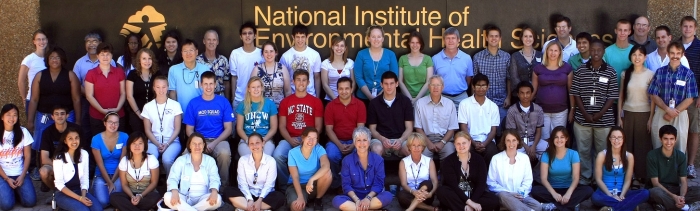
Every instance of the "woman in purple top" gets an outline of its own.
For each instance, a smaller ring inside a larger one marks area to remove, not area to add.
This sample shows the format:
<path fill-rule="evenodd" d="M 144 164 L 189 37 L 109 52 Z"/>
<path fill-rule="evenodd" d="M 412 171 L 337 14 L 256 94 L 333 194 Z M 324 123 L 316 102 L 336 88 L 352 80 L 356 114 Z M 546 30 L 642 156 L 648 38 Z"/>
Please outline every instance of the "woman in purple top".
<path fill-rule="evenodd" d="M 573 75 L 572 67 L 567 63 L 563 62 L 561 46 L 554 42 L 550 42 L 546 47 L 546 53 L 544 54 L 542 64 L 534 67 L 532 77 L 532 82 L 535 94 L 531 95 L 536 97 L 536 103 L 541 106 L 544 112 L 544 126 L 542 129 L 542 140 L 547 140 L 550 136 L 550 131 L 557 126 L 565 126 L 567 122 L 573 121 L 573 110 L 574 100 L 573 96 L 568 95 L 568 90 L 570 90 L 572 85 Z M 568 110 L 568 105 L 573 106 Z"/>

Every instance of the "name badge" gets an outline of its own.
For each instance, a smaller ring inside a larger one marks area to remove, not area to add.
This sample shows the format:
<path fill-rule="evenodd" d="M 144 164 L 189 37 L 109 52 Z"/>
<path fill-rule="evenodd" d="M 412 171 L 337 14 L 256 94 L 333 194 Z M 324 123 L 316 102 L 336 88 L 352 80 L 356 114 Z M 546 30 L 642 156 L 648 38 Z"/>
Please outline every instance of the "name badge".
<path fill-rule="evenodd" d="M 189 181 L 190 179 L 190 177 L 188 176 L 182 176 L 182 180 L 185 181 Z"/>
<path fill-rule="evenodd" d="M 599 82 L 604 83 L 608 83 L 608 80 L 610 80 L 606 77 L 600 77 L 599 80 Z"/>
<path fill-rule="evenodd" d="M 536 62 L 541 63 L 541 61 L 542 59 L 537 57 L 535 58 Z"/>
<path fill-rule="evenodd" d="M 195 81 L 194 84 L 194 88 L 197 89 L 199 88 L 199 84 L 198 81 Z"/>
<path fill-rule="evenodd" d="M 118 143 L 120 144 L 116 144 L 116 149 L 122 149 L 123 145 L 122 143 Z"/>
<path fill-rule="evenodd" d="M 686 84 L 686 81 L 681 80 L 677 80 L 676 83 L 676 85 L 683 86 L 687 85 Z"/>

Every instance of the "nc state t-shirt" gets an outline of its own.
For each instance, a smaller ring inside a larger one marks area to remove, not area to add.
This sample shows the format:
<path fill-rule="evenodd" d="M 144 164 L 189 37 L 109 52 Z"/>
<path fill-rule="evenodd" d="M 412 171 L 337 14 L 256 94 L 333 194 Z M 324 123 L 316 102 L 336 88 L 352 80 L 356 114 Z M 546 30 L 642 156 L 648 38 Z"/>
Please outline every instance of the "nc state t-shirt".
<path fill-rule="evenodd" d="M 291 137 L 296 137 L 300 136 L 304 128 L 309 127 L 315 127 L 315 117 L 323 117 L 323 106 L 321 100 L 309 94 L 304 97 L 300 98 L 295 95 L 291 95 L 285 98 L 280 102 L 278 115 L 286 117 L 286 124 L 285 126 Z"/>

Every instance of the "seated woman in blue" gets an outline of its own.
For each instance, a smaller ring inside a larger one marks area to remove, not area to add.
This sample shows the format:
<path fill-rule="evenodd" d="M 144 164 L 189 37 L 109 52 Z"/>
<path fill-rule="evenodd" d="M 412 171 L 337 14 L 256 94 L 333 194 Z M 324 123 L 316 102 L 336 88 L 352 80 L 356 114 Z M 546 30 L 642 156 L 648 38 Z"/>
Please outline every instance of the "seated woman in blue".
<path fill-rule="evenodd" d="M 540 163 L 541 176 L 541 186 L 534 186 L 531 192 L 531 196 L 540 202 L 547 203 L 542 205 L 542 209 L 551 210 L 555 208 L 561 211 L 573 211 L 577 207 L 579 203 L 590 197 L 593 190 L 590 186 L 579 186 L 580 168 L 580 160 L 578 152 L 568 148 L 569 142 L 569 137 L 567 130 L 564 126 L 557 126 L 552 130 L 551 135 L 548 141 L 549 145 L 545 153 L 542 155 Z"/>
<path fill-rule="evenodd" d="M 290 174 L 290 178 L 288 184 L 294 184 L 286 188 L 287 203 L 292 211 L 300 211 L 305 210 L 307 202 L 313 205 L 314 210 L 323 210 L 323 205 L 322 198 L 328 189 L 332 180 L 332 175 L 330 172 L 330 166 L 325 149 L 318 144 L 318 136 L 319 132 L 313 127 L 306 127 L 301 133 L 302 144 L 290 150 L 288 154 L 288 166 Z"/>
<path fill-rule="evenodd" d="M 621 127 L 613 126 L 608 136 L 607 149 L 598 153 L 595 163 L 595 178 L 599 189 L 593 193 L 591 200 L 594 205 L 604 207 L 600 210 L 632 211 L 640 204 L 647 201 L 649 197 L 649 191 L 645 189 L 633 190 L 629 189 L 633 177 L 634 157 L 631 153 L 625 151 L 625 143 L 623 131 Z"/>
<path fill-rule="evenodd" d="M 125 156 L 127 150 L 123 150 L 127 143 L 128 136 L 125 132 L 116 131 L 119 127 L 120 116 L 115 112 L 108 112 L 103 119 L 105 131 L 97 134 L 92 139 L 91 148 L 97 166 L 92 192 L 104 208 L 108 206 L 110 194 L 114 192 L 121 192 L 122 188 L 119 176 L 116 171 L 121 158 Z"/>
<path fill-rule="evenodd" d="M 215 210 L 221 206 L 222 199 L 219 193 L 221 182 L 216 161 L 210 156 L 203 153 L 207 146 L 203 135 L 197 132 L 195 132 L 190 135 L 185 148 L 190 152 L 178 157 L 171 168 L 167 181 L 167 191 L 163 197 L 164 203 L 173 210 Z"/>
<path fill-rule="evenodd" d="M 277 175 L 276 161 L 270 155 L 263 153 L 264 149 L 263 138 L 261 134 L 254 132 L 248 136 L 247 145 L 251 152 L 250 154 L 241 157 L 238 162 L 237 173 L 238 188 L 234 187 L 228 188 L 224 197 L 230 201 L 237 210 L 276 210 L 284 205 L 284 193 L 274 190 L 275 183 Z"/>
<path fill-rule="evenodd" d="M 341 171 L 342 180 L 343 194 L 335 196 L 332 201 L 333 206 L 341 210 L 366 210 L 370 209 L 375 210 L 381 209 L 391 203 L 393 196 L 390 192 L 384 191 L 384 185 L 385 175 L 383 158 L 375 153 L 371 153 L 369 148 L 371 137 L 371 133 L 369 129 L 365 127 L 359 127 L 354 130 L 352 135 L 355 151 L 350 154 L 343 159 Z"/>
<path fill-rule="evenodd" d="M 98 211 L 103 210 L 102 205 L 92 194 L 88 193 L 89 183 L 89 156 L 88 152 L 80 148 L 80 136 L 77 128 L 68 127 L 63 134 L 53 160 L 54 174 L 54 182 L 58 192 L 55 193 L 55 200 L 57 207 L 65 210 L 84 211 Z"/>
<path fill-rule="evenodd" d="M 272 155 L 276 146 L 272 140 L 276 133 L 278 125 L 278 119 L 277 117 L 278 109 L 276 105 L 271 99 L 263 97 L 264 88 L 262 80 L 258 76 L 254 76 L 249 79 L 245 96 L 243 102 L 239 104 L 235 110 L 236 116 L 236 132 L 241 138 L 238 147 L 238 152 L 241 157 L 251 154 L 248 142 L 249 136 L 253 133 L 257 133 L 262 136 L 264 154 Z"/>

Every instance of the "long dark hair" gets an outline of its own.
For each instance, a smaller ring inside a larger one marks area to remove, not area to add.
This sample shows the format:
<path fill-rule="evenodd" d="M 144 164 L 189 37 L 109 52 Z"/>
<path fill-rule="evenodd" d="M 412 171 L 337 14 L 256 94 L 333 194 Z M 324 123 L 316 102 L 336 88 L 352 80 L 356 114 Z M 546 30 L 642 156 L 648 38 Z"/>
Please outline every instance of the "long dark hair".
<path fill-rule="evenodd" d="M 129 40 L 131 37 L 135 37 L 137 40 L 138 45 L 137 52 L 137 54 L 139 50 L 142 46 L 142 43 L 139 34 L 134 33 L 130 33 L 130 34 L 126 36 L 124 46 L 123 63 L 123 67 L 121 67 L 125 70 L 129 70 L 129 69 L 133 63 L 134 58 L 132 58 L 132 55 L 130 51 Z M 137 56 L 138 58 L 138 53 Z"/>
<path fill-rule="evenodd" d="M 65 143 L 68 135 L 69 134 L 73 133 L 78 134 L 78 138 L 80 141 L 80 133 L 77 128 L 71 127 L 70 126 L 66 128 L 66 129 L 62 134 L 60 140 L 60 142 L 54 154 L 54 159 L 56 160 L 60 159 L 65 163 L 69 163 L 66 159 L 65 153 L 68 152 L 69 148 L 67 144 Z M 73 157 L 73 161 L 74 163 L 78 163 L 82 162 L 81 157 L 81 153 L 82 149 L 79 147 L 75 152 Z"/>
<path fill-rule="evenodd" d="M 127 160 L 131 160 L 134 156 L 131 150 L 131 145 L 136 141 L 140 139 L 144 144 L 143 152 L 141 153 L 142 155 L 142 160 L 143 162 L 146 158 L 148 154 L 147 155 L 148 145 L 147 140 L 148 140 L 146 136 L 143 132 L 139 131 L 137 131 L 130 134 L 127 141 L 126 150 L 127 151 L 126 156 Z"/>
<path fill-rule="evenodd" d="M 178 44 L 176 51 L 171 64 L 175 64 L 182 63 L 183 59 L 181 54 L 182 40 L 180 39 L 180 35 L 178 31 L 174 30 L 170 30 L 172 31 L 167 32 L 163 38 L 161 42 L 162 42 L 160 52 L 159 50 L 157 61 L 158 59 L 159 64 L 163 65 L 168 63 L 169 62 L 165 46 L 165 42 L 168 38 L 172 38 L 176 40 Z"/>
<path fill-rule="evenodd" d="M 626 167 L 628 163 L 627 162 L 625 143 L 626 142 L 623 130 L 621 127 L 617 126 L 613 126 L 610 130 L 610 131 L 607 137 L 607 148 L 604 163 L 604 167 L 609 171 L 611 171 L 613 166 L 613 160 L 611 149 L 612 151 L 612 141 L 610 140 L 613 132 L 615 131 L 619 131 L 622 135 L 622 139 L 621 154 L 620 156 L 623 167 Z"/>
<path fill-rule="evenodd" d="M 551 164 L 556 156 L 556 147 L 554 144 L 554 140 L 557 133 L 560 132 L 567 138 L 565 145 L 568 148 L 570 145 L 569 135 L 566 128 L 563 126 L 557 126 L 551 131 L 550 136 L 548 140 L 549 143 L 546 152 L 548 155 L 549 159 L 548 164 L 550 164 L 550 168 L 552 168 Z"/>
<path fill-rule="evenodd" d="M 620 88 L 623 95 L 624 96 L 620 96 L 621 98 L 619 103 L 624 104 L 626 98 L 627 92 L 626 94 L 627 88 L 627 87 L 631 79 L 631 76 L 634 70 L 634 65 L 631 65 L 625 70 L 624 75 L 623 84 Z M 632 58 L 631 57 L 635 52 L 639 51 L 643 54 L 646 55 L 647 53 L 646 49 L 644 46 L 640 45 L 634 45 L 630 51 L 628 58 L 631 62 Z"/>
<path fill-rule="evenodd" d="M 17 113 L 17 120 L 13 126 L 12 130 L 13 132 L 13 147 L 17 147 L 22 141 L 24 137 L 22 136 L 24 135 L 22 129 L 20 125 L 19 110 L 17 106 L 13 104 L 5 104 L 0 111 L 0 120 L 7 113 L 11 111 L 11 110 L 15 110 Z"/>

